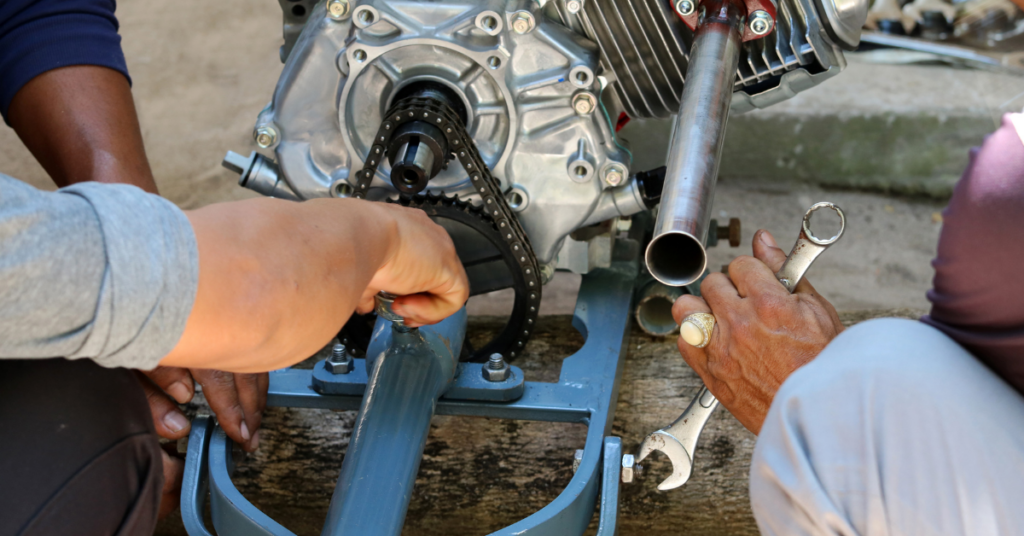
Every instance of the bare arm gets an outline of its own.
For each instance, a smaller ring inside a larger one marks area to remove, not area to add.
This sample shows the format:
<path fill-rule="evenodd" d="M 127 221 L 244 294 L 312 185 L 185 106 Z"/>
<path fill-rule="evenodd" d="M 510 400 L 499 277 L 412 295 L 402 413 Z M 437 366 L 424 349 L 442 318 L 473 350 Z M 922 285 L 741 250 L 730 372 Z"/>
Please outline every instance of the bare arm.
<path fill-rule="evenodd" d="M 132 184 L 152 193 L 158 192 L 147 160 L 129 84 L 121 73 L 104 67 L 81 65 L 51 70 L 34 78 L 19 90 L 11 102 L 8 114 L 9 123 L 59 187 L 85 181 Z"/>
<path fill-rule="evenodd" d="M 212 368 L 237 372 L 265 371 L 283 367 L 308 357 L 331 339 L 357 307 L 366 312 L 372 306 L 373 295 L 382 289 L 401 296 L 394 308 L 413 326 L 438 322 L 458 310 L 468 297 L 468 283 L 449 236 L 420 210 L 356 200 L 321 199 L 299 203 L 269 199 L 257 199 L 209 206 L 189 213 L 198 244 L 200 260 L 198 294 L 181 340 L 160 365 Z"/>

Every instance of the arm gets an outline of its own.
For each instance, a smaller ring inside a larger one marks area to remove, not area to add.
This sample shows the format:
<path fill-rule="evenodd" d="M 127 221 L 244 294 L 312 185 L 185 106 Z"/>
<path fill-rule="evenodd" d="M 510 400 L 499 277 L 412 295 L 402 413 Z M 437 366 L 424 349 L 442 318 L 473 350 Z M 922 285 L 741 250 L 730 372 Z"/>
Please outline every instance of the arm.
<path fill-rule="evenodd" d="M 304 359 L 326 344 L 357 308 L 365 312 L 373 307 L 373 296 L 381 290 L 404 296 L 393 305 L 411 327 L 437 322 L 460 309 L 468 297 L 468 283 L 448 234 L 421 211 L 392 205 L 354 200 L 323 199 L 298 203 L 269 199 L 257 199 L 210 206 L 187 214 L 196 233 L 200 260 L 198 292 L 182 337 L 173 351 L 160 362 L 164 365 L 214 368 L 239 372 L 265 371 L 283 367 Z"/>
<path fill-rule="evenodd" d="M 144 149 L 139 125 L 128 81 L 122 74 L 109 68 L 89 65 L 77 65 L 48 71 L 33 78 L 15 94 L 7 113 L 8 122 L 59 187 L 85 181 L 132 184 L 152 193 L 158 193 Z"/>

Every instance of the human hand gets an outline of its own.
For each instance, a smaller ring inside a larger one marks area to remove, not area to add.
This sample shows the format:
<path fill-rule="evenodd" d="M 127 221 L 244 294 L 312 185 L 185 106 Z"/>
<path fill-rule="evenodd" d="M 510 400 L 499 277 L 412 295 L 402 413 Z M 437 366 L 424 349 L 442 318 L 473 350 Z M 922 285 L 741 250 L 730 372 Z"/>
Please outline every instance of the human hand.
<path fill-rule="evenodd" d="M 690 295 L 681 296 L 673 306 L 673 316 L 678 324 L 691 313 L 708 312 L 715 314 L 716 326 L 706 347 L 696 348 L 679 339 L 678 346 L 683 358 L 698 374 L 712 393 L 750 432 L 758 433 L 776 392 L 793 371 L 815 358 L 825 346 L 844 329 L 834 307 L 816 292 L 807 279 L 803 279 L 791 295 L 774 276 L 787 258 L 768 231 L 760 230 L 753 238 L 753 257 L 741 256 L 730 262 L 727 275 L 720 273 L 710 274 L 701 285 L 702 298 Z"/>
<path fill-rule="evenodd" d="M 202 386 L 205 398 L 228 436 L 245 450 L 251 452 L 257 449 L 259 442 L 259 428 L 266 402 L 269 379 L 267 374 L 235 374 L 221 371 L 172 367 L 158 367 L 151 371 L 140 371 L 139 378 L 150 406 L 156 432 L 162 438 L 176 440 L 187 436 L 190 430 L 190 422 L 177 405 L 189 402 L 194 397 L 196 381 Z M 184 461 L 162 449 L 163 470 L 165 480 L 159 512 L 160 519 L 177 509 L 184 467 Z"/>
<path fill-rule="evenodd" d="M 394 243 L 386 261 L 376 272 L 362 295 L 357 311 L 364 314 L 373 310 L 375 294 L 382 290 L 398 296 L 391 309 L 403 317 L 407 326 L 414 327 L 436 323 L 456 312 L 465 304 L 469 294 L 469 285 L 464 269 L 456 253 L 453 242 L 445 229 L 436 224 L 421 210 L 390 204 L 380 204 L 395 222 Z"/>

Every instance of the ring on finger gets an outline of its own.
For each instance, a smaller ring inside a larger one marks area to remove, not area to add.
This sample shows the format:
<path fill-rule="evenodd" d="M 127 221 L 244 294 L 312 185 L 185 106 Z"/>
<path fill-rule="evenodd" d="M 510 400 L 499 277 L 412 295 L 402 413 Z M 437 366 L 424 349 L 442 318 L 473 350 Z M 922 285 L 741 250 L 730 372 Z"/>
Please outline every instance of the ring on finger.
<path fill-rule="evenodd" d="M 684 318 L 680 325 L 680 337 L 687 343 L 697 348 L 704 348 L 710 342 L 711 336 L 715 326 L 716 320 L 713 314 L 707 313 L 693 313 Z"/>

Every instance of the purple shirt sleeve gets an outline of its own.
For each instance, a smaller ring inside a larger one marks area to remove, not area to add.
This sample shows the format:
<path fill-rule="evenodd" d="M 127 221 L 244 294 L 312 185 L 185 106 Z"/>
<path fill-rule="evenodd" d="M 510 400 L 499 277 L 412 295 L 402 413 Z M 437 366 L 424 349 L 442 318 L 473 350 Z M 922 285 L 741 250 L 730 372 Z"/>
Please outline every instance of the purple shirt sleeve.
<path fill-rule="evenodd" d="M 1021 124 L 1020 115 L 1007 115 L 1003 119 L 1001 127 L 986 139 L 982 147 L 973 149 L 969 166 L 956 186 L 949 205 L 943 214 L 944 221 L 939 240 L 937 256 L 933 263 L 935 275 L 928 297 L 932 304 L 931 314 L 921 320 L 944 332 L 966 348 L 1020 392 L 1024 393 L 1024 253 L 1024 140 L 1013 124 L 1015 116 Z"/>
<path fill-rule="evenodd" d="M 7 122 L 9 106 L 16 93 L 33 78 L 52 69 L 74 65 L 96 65 L 114 69 L 129 77 L 118 33 L 118 22 L 114 15 L 115 0 L 1 0 L 0 5 L 0 113 Z"/>

